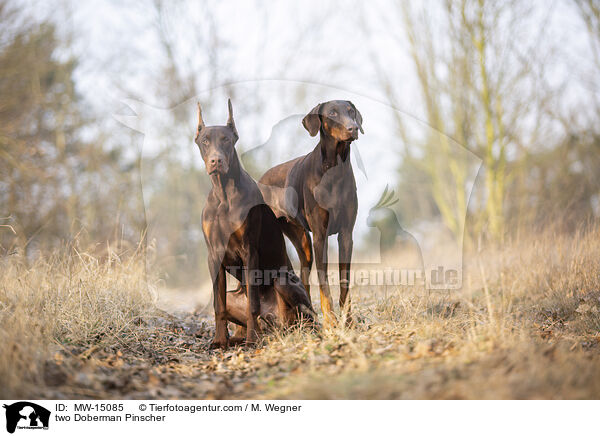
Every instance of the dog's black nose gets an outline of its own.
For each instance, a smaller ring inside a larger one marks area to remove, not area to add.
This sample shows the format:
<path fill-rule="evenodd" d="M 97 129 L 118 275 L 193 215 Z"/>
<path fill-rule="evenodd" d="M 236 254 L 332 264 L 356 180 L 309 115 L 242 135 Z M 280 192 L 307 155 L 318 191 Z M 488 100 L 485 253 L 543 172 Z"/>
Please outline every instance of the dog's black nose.
<path fill-rule="evenodd" d="M 359 138 L 358 137 L 358 127 L 355 125 L 347 128 L 348 132 L 353 139 Z"/>
<path fill-rule="evenodd" d="M 213 157 L 214 158 L 210 158 L 209 162 L 211 165 L 215 165 L 223 163 L 221 158 L 217 158 Z"/>

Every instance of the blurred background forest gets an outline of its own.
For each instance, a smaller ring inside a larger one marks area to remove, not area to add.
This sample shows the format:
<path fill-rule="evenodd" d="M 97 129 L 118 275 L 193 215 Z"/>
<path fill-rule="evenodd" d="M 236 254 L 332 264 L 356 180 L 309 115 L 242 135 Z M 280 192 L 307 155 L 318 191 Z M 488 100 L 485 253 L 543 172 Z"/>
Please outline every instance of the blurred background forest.
<path fill-rule="evenodd" d="M 600 3 L 596 0 L 562 0 L 539 2 L 516 0 L 434 0 L 427 2 L 356 2 L 248 3 L 142 0 L 122 4 L 114 0 L 102 3 L 2 1 L 0 7 L 0 256 L 19 253 L 30 259 L 74 241 L 100 255 L 109 246 L 122 250 L 135 249 L 140 241 L 147 245 L 168 286 L 192 286 L 203 279 L 197 273 L 206 263 L 200 216 L 209 183 L 193 143 L 195 105 L 184 104 L 204 92 L 203 106 L 214 115 L 209 123 L 223 124 L 226 116 L 225 96 L 234 92 L 234 82 L 281 78 L 294 83 L 295 97 L 284 104 L 309 111 L 317 102 L 305 92 L 309 83 L 350 90 L 396 107 L 390 127 L 401 140 L 385 157 L 395 163 L 394 179 L 388 181 L 399 198 L 397 214 L 404 227 L 427 221 L 440 221 L 454 237 L 462 237 L 461 217 L 467 216 L 465 243 L 483 239 L 495 243 L 549 226 L 561 232 L 573 232 L 600 218 Z M 168 126 L 152 155 L 143 162 L 148 189 L 141 188 L 143 135 L 119 123 L 112 115 L 132 113 L 122 101 L 127 98 L 165 109 L 162 124 Z M 245 122 L 245 144 L 258 143 L 272 124 L 266 120 L 268 103 L 258 89 L 252 98 L 233 98 L 236 113 L 252 114 Z M 452 152 L 451 143 L 463 146 L 483 161 L 471 199 L 463 187 L 473 168 L 468 160 Z M 268 149 L 257 159 L 244 161 L 255 177 L 279 161 Z M 151 218 L 160 230 L 147 237 L 148 207 L 166 212 Z M 373 238 L 371 232 L 358 239 L 355 250 L 367 250 Z M 418 131 L 410 127 L 415 118 L 429 127 Z"/>

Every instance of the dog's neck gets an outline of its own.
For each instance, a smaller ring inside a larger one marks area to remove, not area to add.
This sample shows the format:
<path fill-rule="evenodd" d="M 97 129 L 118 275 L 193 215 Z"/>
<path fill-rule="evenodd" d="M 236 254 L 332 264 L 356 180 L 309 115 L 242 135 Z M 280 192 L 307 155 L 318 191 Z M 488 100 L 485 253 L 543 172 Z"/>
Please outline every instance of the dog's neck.
<path fill-rule="evenodd" d="M 219 200 L 221 204 L 227 204 L 229 195 L 237 189 L 240 183 L 241 170 L 242 171 L 237 152 L 234 150 L 230 163 L 228 172 L 224 174 L 214 174 L 210 176 L 212 184 L 212 189 L 214 193 Z"/>
<path fill-rule="evenodd" d="M 325 134 L 321 130 L 320 135 L 320 140 L 316 148 L 320 150 L 322 161 L 322 170 L 324 172 L 337 165 L 339 160 L 343 163 L 350 163 L 349 154 L 352 141 L 339 141 Z"/>

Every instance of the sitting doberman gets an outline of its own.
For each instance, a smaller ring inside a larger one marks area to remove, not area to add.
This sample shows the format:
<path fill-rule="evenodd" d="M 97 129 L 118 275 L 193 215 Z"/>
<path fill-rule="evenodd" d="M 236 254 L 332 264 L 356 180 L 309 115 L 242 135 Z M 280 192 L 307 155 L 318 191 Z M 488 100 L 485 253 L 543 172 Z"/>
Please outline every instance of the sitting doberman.
<path fill-rule="evenodd" d="M 326 321 L 331 322 L 332 301 L 327 278 L 327 264 L 328 236 L 338 233 L 339 255 L 340 297 L 339 301 L 342 311 L 347 301 L 347 321 L 350 321 L 350 299 L 348 295 L 353 239 L 352 234 L 357 214 L 358 205 L 355 180 L 350 160 L 350 144 L 358 138 L 358 131 L 363 132 L 361 114 L 350 101 L 337 100 L 319 104 L 304 117 L 302 123 L 312 137 L 320 132 L 320 139 L 313 151 L 306 155 L 276 166 L 267 171 L 259 182 L 265 198 L 279 219 L 282 229 L 296 248 L 301 262 L 301 277 L 305 288 L 309 291 L 309 275 L 313 260 L 310 231 L 313 233 L 317 273 L 320 288 L 321 306 Z"/>
<path fill-rule="evenodd" d="M 208 248 L 208 265 L 213 283 L 214 305 L 216 329 L 211 348 L 226 348 L 230 341 L 227 326 L 228 320 L 245 328 L 247 345 L 256 342 L 260 329 L 258 318 L 284 325 L 288 325 L 302 318 L 311 323 L 315 318 L 307 291 L 294 273 L 286 251 L 283 235 L 274 213 L 265 203 L 257 184 L 241 166 L 235 147 L 238 137 L 234 121 L 231 101 L 228 101 L 229 117 L 226 126 L 205 126 L 200 105 L 198 103 L 198 125 L 195 141 L 199 148 L 212 184 L 202 216 L 202 228 Z M 226 292 L 226 271 L 237 278 L 241 284 L 236 291 Z"/>

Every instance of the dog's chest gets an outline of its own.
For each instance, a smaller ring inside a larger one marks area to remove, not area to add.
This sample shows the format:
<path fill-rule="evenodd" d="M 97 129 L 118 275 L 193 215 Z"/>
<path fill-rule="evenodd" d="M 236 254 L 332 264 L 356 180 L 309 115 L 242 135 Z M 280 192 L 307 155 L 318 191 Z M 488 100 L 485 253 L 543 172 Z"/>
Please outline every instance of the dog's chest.
<path fill-rule="evenodd" d="M 357 198 L 355 181 L 352 172 L 342 171 L 339 169 L 333 168 L 326 173 L 317 185 L 312 190 L 316 203 L 323 209 L 327 210 L 329 214 L 328 226 L 330 230 L 335 233 L 349 221 L 353 218 L 357 209 Z"/>
<path fill-rule="evenodd" d="M 356 187 L 353 179 L 348 178 L 344 180 L 330 180 L 325 183 L 322 183 L 314 190 L 315 198 L 321 207 L 328 210 L 333 210 L 346 208 L 354 202 L 357 197 L 356 192 Z"/>
<path fill-rule="evenodd" d="M 211 218 L 204 227 L 209 245 L 212 250 L 222 258 L 228 253 L 228 257 L 233 256 L 244 248 L 244 240 L 243 236 L 246 231 L 246 222 L 247 210 L 238 208 L 231 208 L 226 205 L 219 205 L 213 209 L 209 215 L 213 217 Z"/>

